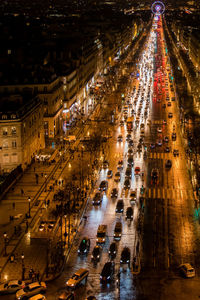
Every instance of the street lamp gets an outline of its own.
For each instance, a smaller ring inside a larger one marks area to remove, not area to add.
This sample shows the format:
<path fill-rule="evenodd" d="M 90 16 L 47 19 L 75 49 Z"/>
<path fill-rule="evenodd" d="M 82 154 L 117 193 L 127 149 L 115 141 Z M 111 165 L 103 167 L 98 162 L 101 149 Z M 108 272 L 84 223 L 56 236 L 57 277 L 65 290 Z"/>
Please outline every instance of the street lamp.
<path fill-rule="evenodd" d="M 3 235 L 4 239 L 4 256 L 7 256 L 7 234 L 5 231 Z"/>
<path fill-rule="evenodd" d="M 32 217 L 30 215 L 30 207 L 31 199 L 29 195 L 28 199 L 29 209 L 29 210 L 28 218 Z"/>
<path fill-rule="evenodd" d="M 64 217 L 65 221 L 65 235 L 64 233 L 65 237 L 65 246 L 66 244 L 66 239 L 67 235 L 66 228 L 66 221 L 67 215 L 65 213 Z"/>
<path fill-rule="evenodd" d="M 24 260 L 24 253 L 21 254 L 22 266 L 22 280 L 24 280 L 25 271 Z"/>

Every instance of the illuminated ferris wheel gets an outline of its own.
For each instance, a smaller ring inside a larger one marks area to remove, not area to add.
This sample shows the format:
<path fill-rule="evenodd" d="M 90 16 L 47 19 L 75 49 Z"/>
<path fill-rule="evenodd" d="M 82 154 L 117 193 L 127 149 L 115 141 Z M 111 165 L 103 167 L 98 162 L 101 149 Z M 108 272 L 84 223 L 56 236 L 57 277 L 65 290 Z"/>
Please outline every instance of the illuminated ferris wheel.
<path fill-rule="evenodd" d="M 152 4 L 151 9 L 153 13 L 153 14 L 158 15 L 163 14 L 165 10 L 165 5 L 160 1 L 156 1 Z"/>

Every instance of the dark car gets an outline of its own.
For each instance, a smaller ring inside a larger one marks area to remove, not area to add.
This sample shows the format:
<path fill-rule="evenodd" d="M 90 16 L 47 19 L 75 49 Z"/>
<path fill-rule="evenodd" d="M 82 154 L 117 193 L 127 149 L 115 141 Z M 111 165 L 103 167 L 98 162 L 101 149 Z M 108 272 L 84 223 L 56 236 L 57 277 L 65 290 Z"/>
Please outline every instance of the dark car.
<path fill-rule="evenodd" d="M 130 249 L 128 247 L 124 247 L 124 249 L 122 251 L 120 260 L 120 264 L 126 264 L 130 265 Z"/>
<path fill-rule="evenodd" d="M 131 138 L 131 134 L 127 134 L 126 139 L 126 141 L 129 141 Z"/>
<path fill-rule="evenodd" d="M 128 156 L 128 160 L 127 163 L 128 161 L 128 166 L 132 167 L 134 165 L 134 161 L 132 156 L 130 156 L 129 158 Z"/>
<path fill-rule="evenodd" d="M 89 252 L 90 246 L 90 239 L 88 237 L 84 237 L 81 242 L 79 246 L 78 253 L 78 254 L 82 255 L 80 254 L 87 254 Z"/>
<path fill-rule="evenodd" d="M 130 189 L 131 183 L 130 184 L 130 179 L 126 178 L 128 179 L 125 179 L 124 184 L 124 189 Z"/>
<path fill-rule="evenodd" d="M 125 178 L 131 179 L 132 175 L 132 171 L 131 167 L 127 167 L 125 174 Z"/>
<path fill-rule="evenodd" d="M 158 169 L 152 169 L 151 176 L 151 183 L 153 184 L 157 184 L 158 183 L 158 179 L 159 175 Z"/>
<path fill-rule="evenodd" d="M 104 180 L 100 183 L 99 190 L 104 191 L 106 191 L 108 187 L 108 182 Z"/>
<path fill-rule="evenodd" d="M 172 161 L 171 160 L 167 160 L 165 164 L 165 168 L 168 169 L 170 169 L 172 166 Z"/>
<path fill-rule="evenodd" d="M 99 192 L 97 192 L 94 197 L 92 202 L 94 206 L 95 205 L 100 205 L 102 201 L 102 194 Z"/>
<path fill-rule="evenodd" d="M 168 146 L 164 148 L 164 152 L 167 153 L 171 152 L 170 151 L 170 148 Z"/>
<path fill-rule="evenodd" d="M 101 272 L 100 277 L 100 281 L 103 282 L 110 282 L 113 278 L 114 276 L 115 266 L 114 262 L 109 262 L 105 263 L 105 264 Z"/>
<path fill-rule="evenodd" d="M 121 135 L 119 135 L 117 139 L 118 142 L 122 142 L 123 140 L 123 136 Z"/>
<path fill-rule="evenodd" d="M 167 143 L 169 142 L 169 137 L 167 136 L 164 137 L 164 142 Z"/>
<path fill-rule="evenodd" d="M 114 242 L 112 242 L 109 249 L 109 255 L 111 258 L 115 258 L 116 257 L 117 249 L 117 244 Z"/>
<path fill-rule="evenodd" d="M 133 151 L 130 147 L 130 149 L 128 149 L 128 156 L 132 156 L 133 155 Z"/>
<path fill-rule="evenodd" d="M 111 198 L 117 198 L 118 196 L 118 189 L 117 188 L 113 188 L 111 194 Z"/>
<path fill-rule="evenodd" d="M 178 149 L 174 149 L 173 152 L 174 157 L 179 156 L 179 150 Z"/>
<path fill-rule="evenodd" d="M 128 146 L 131 147 L 133 147 L 134 143 L 132 139 L 131 138 L 128 142 Z"/>
<path fill-rule="evenodd" d="M 96 245 L 93 249 L 92 253 L 91 258 L 93 261 L 99 261 L 100 259 L 100 258 L 102 251 L 102 247 L 100 245 Z"/>
<path fill-rule="evenodd" d="M 172 134 L 172 141 L 176 141 L 176 133 L 174 131 Z"/>
<path fill-rule="evenodd" d="M 116 207 L 116 213 L 123 213 L 124 209 L 124 203 L 122 199 L 118 200 Z"/>
<path fill-rule="evenodd" d="M 132 207 L 128 207 L 126 211 L 126 219 L 130 219 L 131 221 L 133 218 L 133 211 Z"/>
<path fill-rule="evenodd" d="M 107 178 L 110 178 L 108 179 L 112 178 L 113 174 L 112 170 L 108 170 L 107 174 Z"/>

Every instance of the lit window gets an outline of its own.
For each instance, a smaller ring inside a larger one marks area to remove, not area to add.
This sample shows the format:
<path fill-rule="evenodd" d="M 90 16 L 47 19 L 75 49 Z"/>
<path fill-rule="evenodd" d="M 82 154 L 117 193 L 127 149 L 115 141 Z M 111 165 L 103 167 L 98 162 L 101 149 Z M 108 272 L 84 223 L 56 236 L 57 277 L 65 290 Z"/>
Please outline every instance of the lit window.
<path fill-rule="evenodd" d="M 2 145 L 3 149 L 8 149 L 8 142 L 6 141 L 4 141 Z"/>
<path fill-rule="evenodd" d="M 15 140 L 13 141 L 12 142 L 12 148 L 16 148 L 17 146 L 17 144 Z"/>
<path fill-rule="evenodd" d="M 8 133 L 7 128 L 3 128 L 3 135 L 7 135 Z"/>
<path fill-rule="evenodd" d="M 11 49 L 8 49 L 8 54 L 9 56 L 12 52 Z"/>
<path fill-rule="evenodd" d="M 16 127 L 12 127 L 11 130 L 12 135 L 16 135 Z"/>

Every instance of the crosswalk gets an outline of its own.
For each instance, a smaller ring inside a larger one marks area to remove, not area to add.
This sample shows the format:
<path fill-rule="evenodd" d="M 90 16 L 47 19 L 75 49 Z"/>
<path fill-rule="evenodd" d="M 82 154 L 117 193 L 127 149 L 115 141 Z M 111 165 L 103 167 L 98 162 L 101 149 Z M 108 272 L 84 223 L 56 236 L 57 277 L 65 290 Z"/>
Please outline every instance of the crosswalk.
<path fill-rule="evenodd" d="M 170 161 L 173 157 L 172 153 L 168 153 L 160 152 L 162 153 L 156 152 L 150 152 L 148 158 L 153 159 L 170 159 Z"/>
<path fill-rule="evenodd" d="M 192 188 L 191 190 L 183 189 L 179 189 L 161 188 L 150 188 L 146 190 L 146 196 L 147 198 L 151 198 L 156 199 L 154 198 L 171 199 L 189 199 L 193 199 L 194 197 Z"/>

